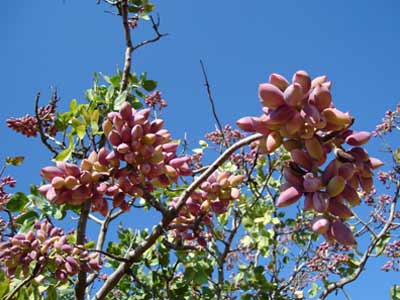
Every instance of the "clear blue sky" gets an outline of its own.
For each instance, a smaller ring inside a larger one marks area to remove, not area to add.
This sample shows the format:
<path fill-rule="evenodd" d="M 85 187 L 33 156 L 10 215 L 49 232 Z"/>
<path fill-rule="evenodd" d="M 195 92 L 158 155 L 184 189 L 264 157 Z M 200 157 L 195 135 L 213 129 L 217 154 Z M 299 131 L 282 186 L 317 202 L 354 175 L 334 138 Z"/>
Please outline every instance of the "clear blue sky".
<path fill-rule="evenodd" d="M 159 86 L 169 106 L 164 115 L 167 126 L 176 137 L 181 137 L 186 130 L 193 143 L 214 127 L 199 65 L 200 57 L 205 62 L 220 117 L 223 123 L 233 123 L 242 116 L 260 114 L 260 108 L 257 96 L 257 87 L 272 71 L 288 76 L 299 69 L 305 69 L 313 76 L 325 74 L 334 81 L 333 92 L 336 105 L 343 110 L 349 110 L 357 119 L 355 129 L 373 130 L 387 109 L 393 108 L 399 101 L 400 2 L 395 0 L 375 1 L 316 1 L 274 1 L 270 0 L 244 1 L 183 1 L 155 1 L 161 16 L 161 31 L 170 33 L 169 37 L 134 54 L 133 65 L 136 72 L 147 71 L 150 77 L 159 81 Z M 50 95 L 50 86 L 56 86 L 65 106 L 73 97 L 84 102 L 84 90 L 91 85 L 93 71 L 113 74 L 123 63 L 123 38 L 120 20 L 104 11 L 108 7 L 95 5 L 95 0 L 25 0 L 21 1 L 5 1 L 0 12 L 0 75 L 2 108 L 0 112 L 1 160 L 7 155 L 23 155 L 27 157 L 23 167 L 9 171 L 19 179 L 17 190 L 27 190 L 29 183 L 39 183 L 39 169 L 48 163 L 48 155 L 35 139 L 27 139 L 8 130 L 5 125 L 6 118 L 32 112 L 35 92 L 41 91 L 45 101 Z M 399 282 L 397 273 L 380 273 L 378 264 L 369 264 L 367 272 L 348 289 L 354 299 L 389 299 L 389 286 Z M 374 155 L 379 155 L 380 144 L 375 140 L 368 148 Z M 146 32 L 140 36 L 133 35 L 137 42 L 151 32 Z"/>

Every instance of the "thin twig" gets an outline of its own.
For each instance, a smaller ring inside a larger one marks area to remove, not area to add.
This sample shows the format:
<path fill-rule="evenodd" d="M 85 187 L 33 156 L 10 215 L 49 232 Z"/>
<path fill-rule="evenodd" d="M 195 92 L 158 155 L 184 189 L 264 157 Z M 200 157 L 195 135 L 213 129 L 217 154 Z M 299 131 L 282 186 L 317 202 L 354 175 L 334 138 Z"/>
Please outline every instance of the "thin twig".
<path fill-rule="evenodd" d="M 226 141 L 222 125 L 219 119 L 217 114 L 214 100 L 212 96 L 211 90 L 204 64 L 202 60 L 200 60 L 200 64 L 202 69 L 202 72 L 204 77 L 206 89 L 207 90 L 208 98 L 210 102 L 213 115 L 216 122 L 219 130 L 220 130 L 223 141 L 223 144 L 226 146 L 224 147 L 228 147 L 228 141 Z"/>
<path fill-rule="evenodd" d="M 163 37 L 168 35 L 168 33 L 160 33 L 159 30 L 160 22 L 160 18 L 158 14 L 157 18 L 157 22 L 155 22 L 153 17 L 151 16 L 150 15 L 150 20 L 152 24 L 153 31 L 154 31 L 156 35 L 154 38 L 143 41 L 133 47 L 133 51 L 137 50 L 139 48 L 151 43 L 157 42 L 159 40 Z"/>

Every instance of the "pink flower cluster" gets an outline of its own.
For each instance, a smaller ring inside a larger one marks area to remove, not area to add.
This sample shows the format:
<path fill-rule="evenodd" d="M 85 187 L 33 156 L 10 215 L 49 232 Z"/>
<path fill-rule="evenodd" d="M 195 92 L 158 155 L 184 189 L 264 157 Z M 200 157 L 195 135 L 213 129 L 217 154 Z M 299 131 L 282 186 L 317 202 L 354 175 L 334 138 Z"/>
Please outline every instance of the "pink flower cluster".
<path fill-rule="evenodd" d="M 38 120 L 36 116 L 32 116 L 28 114 L 19 118 L 11 118 L 7 119 L 7 126 L 12 129 L 28 137 L 36 137 L 39 129 L 38 124 Z M 43 107 L 39 108 L 38 114 L 41 121 L 42 126 L 45 132 L 52 136 L 56 135 L 56 129 L 54 124 L 55 116 L 55 106 L 50 104 Z"/>
<path fill-rule="evenodd" d="M 3 205 L 4 205 L 8 202 L 11 197 L 11 194 L 5 191 L 5 189 L 7 186 L 11 188 L 15 187 L 16 181 L 13 177 L 9 176 L 4 176 L 6 177 L 1 178 L 0 185 L 0 212 L 1 210 Z"/>
<path fill-rule="evenodd" d="M 147 97 L 146 97 L 145 101 L 146 105 L 152 108 L 153 109 L 157 109 L 161 110 L 166 107 L 167 107 L 167 102 L 163 99 L 160 91 L 155 91 Z"/>

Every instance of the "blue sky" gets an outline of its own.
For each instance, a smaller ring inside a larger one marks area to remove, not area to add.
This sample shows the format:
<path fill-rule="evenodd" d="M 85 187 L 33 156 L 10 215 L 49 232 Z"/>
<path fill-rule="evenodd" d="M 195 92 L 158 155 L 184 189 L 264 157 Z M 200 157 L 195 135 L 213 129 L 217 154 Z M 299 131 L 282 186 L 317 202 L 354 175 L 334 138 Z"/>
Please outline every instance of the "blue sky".
<path fill-rule="evenodd" d="M 203 83 L 199 59 L 205 63 L 220 118 L 223 123 L 233 123 L 242 116 L 260 114 L 260 108 L 257 96 L 258 83 L 265 81 L 270 73 L 275 72 L 290 77 L 297 69 L 305 69 L 313 76 L 325 74 L 333 81 L 333 93 L 336 105 L 344 111 L 351 111 L 356 118 L 355 129 L 373 130 L 386 111 L 398 104 L 400 80 L 399 72 L 400 34 L 399 2 L 395 0 L 375 1 L 293 1 L 286 0 L 280 1 L 237 1 L 182 1 L 155 1 L 161 16 L 161 31 L 171 34 L 161 41 L 135 53 L 133 60 L 133 69 L 138 72 L 147 71 L 149 77 L 159 81 L 159 88 L 170 105 L 164 113 L 167 126 L 178 139 L 186 132 L 194 147 L 197 140 L 215 127 Z M 32 112 L 35 93 L 41 90 L 43 102 L 50 97 L 50 86 L 57 86 L 64 108 L 73 97 L 83 102 L 85 89 L 90 88 L 94 71 L 112 75 L 123 63 L 124 44 L 120 20 L 105 11 L 109 7 L 96 5 L 94 0 L 26 0 L 22 1 L 7 1 L 0 12 L 0 76 L 1 88 L 0 135 L 3 141 L 0 154 L 1 160 L 7 155 L 23 155 L 27 158 L 24 166 L 9 171 L 18 178 L 18 190 L 26 190 L 30 183 L 39 182 L 39 169 L 48 163 L 49 156 L 35 139 L 26 139 L 8 130 L 5 125 L 6 118 Z M 388 298 L 389 287 L 396 282 L 397 274 L 379 272 L 379 264 L 369 264 L 367 272 L 348 289 L 354 299 Z M 372 141 L 368 147 L 369 152 L 379 157 L 381 147 L 378 141 Z M 150 35 L 150 31 L 133 33 L 134 40 L 138 41 Z"/>

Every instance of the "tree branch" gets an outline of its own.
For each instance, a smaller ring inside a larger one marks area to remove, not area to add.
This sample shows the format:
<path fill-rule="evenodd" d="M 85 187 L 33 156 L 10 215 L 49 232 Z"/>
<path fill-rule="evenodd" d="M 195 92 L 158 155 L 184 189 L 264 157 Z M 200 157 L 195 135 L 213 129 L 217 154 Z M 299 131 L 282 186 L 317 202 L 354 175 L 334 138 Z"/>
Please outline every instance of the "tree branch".
<path fill-rule="evenodd" d="M 239 141 L 230 147 L 219 157 L 213 162 L 208 169 L 192 182 L 192 184 L 182 193 L 177 202 L 175 207 L 171 208 L 164 216 L 158 225 L 153 230 L 151 234 L 146 239 L 127 255 L 128 263 L 121 263 L 117 269 L 110 275 L 96 294 L 94 299 L 105 299 L 106 295 L 115 287 L 123 276 L 128 273 L 132 264 L 138 261 L 147 250 L 156 243 L 157 239 L 161 236 L 170 223 L 175 219 L 179 212 L 185 204 L 190 195 L 215 171 L 238 149 L 255 141 L 261 138 L 263 135 L 259 134 L 255 134 Z"/>
<path fill-rule="evenodd" d="M 334 291 L 338 289 L 342 289 L 346 285 L 352 282 L 357 279 L 363 270 L 368 260 L 376 246 L 379 241 L 390 231 L 392 223 L 395 217 L 396 213 L 396 205 L 399 197 L 400 189 L 400 183 L 398 183 L 396 192 L 392 203 L 390 209 L 389 217 L 385 225 L 376 237 L 372 240 L 360 261 L 359 267 L 357 269 L 351 276 L 343 278 L 338 281 L 327 286 L 327 287 L 321 294 L 319 299 L 323 300 L 330 294 Z"/>
<path fill-rule="evenodd" d="M 77 233 L 77 238 L 76 243 L 79 245 L 83 245 L 85 242 L 86 229 L 88 216 L 90 211 L 91 202 L 88 198 L 82 205 L 80 213 L 80 217 L 78 222 Z M 87 274 L 85 271 L 81 270 L 78 274 L 78 281 L 75 287 L 75 290 L 76 300 L 84 300 L 86 287 L 86 282 Z"/>
<path fill-rule="evenodd" d="M 22 281 L 16 286 L 14 290 L 9 293 L 4 299 L 5 300 L 11 300 L 21 288 L 27 284 L 36 277 L 36 276 L 39 271 L 40 265 L 41 264 L 37 263 L 36 264 L 33 271 L 31 275 Z"/>
<path fill-rule="evenodd" d="M 168 35 L 168 33 L 160 33 L 159 30 L 160 22 L 160 18 L 158 15 L 157 19 L 157 23 L 151 15 L 150 18 L 150 20 L 152 24 L 153 31 L 154 31 L 156 35 L 154 38 L 146 40 L 143 41 L 133 47 L 133 51 L 137 50 L 139 48 L 148 44 L 153 43 L 159 40 L 163 37 Z"/>
<path fill-rule="evenodd" d="M 123 25 L 125 36 L 126 47 L 125 54 L 125 59 L 120 88 L 119 93 L 121 94 L 127 88 L 130 74 L 131 66 L 131 55 L 133 50 L 133 46 L 130 33 L 130 28 L 128 18 L 128 0 L 122 0 L 122 5 L 120 9 L 121 16 L 122 16 Z"/>

